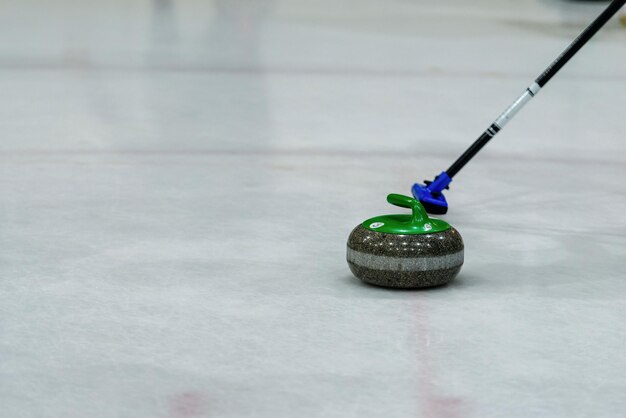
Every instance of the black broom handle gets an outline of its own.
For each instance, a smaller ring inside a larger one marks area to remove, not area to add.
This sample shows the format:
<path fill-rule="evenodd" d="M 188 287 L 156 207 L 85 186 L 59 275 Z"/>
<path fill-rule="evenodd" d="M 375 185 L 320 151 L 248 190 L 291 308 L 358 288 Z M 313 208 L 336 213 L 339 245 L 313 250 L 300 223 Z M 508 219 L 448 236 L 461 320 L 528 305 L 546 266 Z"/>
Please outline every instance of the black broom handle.
<path fill-rule="evenodd" d="M 500 115 L 490 126 L 446 171 L 450 179 L 456 174 L 507 124 L 524 105 L 538 93 L 540 89 L 546 85 L 550 80 L 606 23 L 620 8 L 626 4 L 626 0 L 614 0 L 564 51 L 507 110 Z"/>

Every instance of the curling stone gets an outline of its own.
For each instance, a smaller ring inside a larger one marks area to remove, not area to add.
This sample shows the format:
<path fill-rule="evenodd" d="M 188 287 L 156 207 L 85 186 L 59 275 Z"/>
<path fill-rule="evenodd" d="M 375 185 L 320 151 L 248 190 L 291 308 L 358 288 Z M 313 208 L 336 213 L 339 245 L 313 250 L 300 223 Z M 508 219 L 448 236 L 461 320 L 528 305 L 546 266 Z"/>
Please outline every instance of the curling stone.
<path fill-rule="evenodd" d="M 347 245 L 347 260 L 352 273 L 364 282 L 378 286 L 398 288 L 423 288 L 447 284 L 459 273 L 464 259 L 464 245 L 459 232 L 444 221 L 429 217 L 421 203 L 413 198 L 397 194 L 391 194 L 386 197 L 388 202 L 394 205 L 412 209 L 412 214 L 385 215 L 371 218 L 354 228 L 349 237 Z"/>

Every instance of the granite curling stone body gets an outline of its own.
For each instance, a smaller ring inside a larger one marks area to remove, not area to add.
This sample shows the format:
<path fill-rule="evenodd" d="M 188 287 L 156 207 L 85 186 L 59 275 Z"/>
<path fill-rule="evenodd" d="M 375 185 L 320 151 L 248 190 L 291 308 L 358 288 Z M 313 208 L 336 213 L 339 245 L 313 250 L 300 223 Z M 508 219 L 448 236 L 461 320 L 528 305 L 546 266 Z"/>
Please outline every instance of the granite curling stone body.
<path fill-rule="evenodd" d="M 458 231 L 442 220 L 430 218 L 419 201 L 410 197 L 391 193 L 387 198 L 388 202 L 395 205 L 412 209 L 412 215 L 385 215 L 369 219 L 356 227 L 349 236 L 347 247 L 347 260 L 350 268 L 354 275 L 366 283 L 385 287 L 404 288 L 422 288 L 447 284 L 459 273 L 464 259 L 464 247 L 462 239 Z"/>

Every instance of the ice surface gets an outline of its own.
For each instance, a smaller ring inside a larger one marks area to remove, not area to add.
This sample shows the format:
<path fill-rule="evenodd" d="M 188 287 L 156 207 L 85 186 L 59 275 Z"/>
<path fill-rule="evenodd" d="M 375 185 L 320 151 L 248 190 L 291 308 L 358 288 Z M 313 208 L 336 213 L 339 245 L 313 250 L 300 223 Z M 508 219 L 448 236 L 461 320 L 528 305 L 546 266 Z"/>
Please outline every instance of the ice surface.
<path fill-rule="evenodd" d="M 410 186 L 445 169 L 605 5 L 598 3 L 519 1 L 282 0 L 43 2 L 21 0 L 0 5 L 0 92 L 4 104 L 0 113 L 0 412 L 3 417 L 435 417 L 617 417 L 626 414 L 626 185 L 626 32 L 614 19 L 452 183 L 446 220 L 459 229 L 466 242 L 466 265 L 453 285 L 428 291 L 394 291 L 364 286 L 351 276 L 344 258 L 349 230 L 364 219 L 393 210 L 385 201 L 386 193 L 409 193 Z"/>

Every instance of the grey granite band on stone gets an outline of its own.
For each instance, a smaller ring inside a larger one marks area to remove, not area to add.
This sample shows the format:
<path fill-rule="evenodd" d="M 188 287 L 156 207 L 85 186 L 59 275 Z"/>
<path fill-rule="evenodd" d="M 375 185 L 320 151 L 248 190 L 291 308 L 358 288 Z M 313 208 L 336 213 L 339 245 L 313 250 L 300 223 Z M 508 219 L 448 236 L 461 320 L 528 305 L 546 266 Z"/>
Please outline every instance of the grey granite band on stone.
<path fill-rule="evenodd" d="M 359 266 L 375 270 L 410 271 L 429 271 L 446 269 L 459 266 L 463 264 L 464 256 L 464 251 L 462 250 L 455 253 L 439 256 L 408 258 L 377 255 L 360 252 L 347 247 L 347 261 L 355 264 Z"/>

